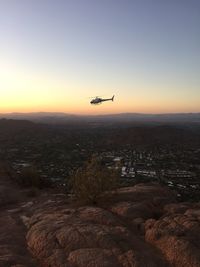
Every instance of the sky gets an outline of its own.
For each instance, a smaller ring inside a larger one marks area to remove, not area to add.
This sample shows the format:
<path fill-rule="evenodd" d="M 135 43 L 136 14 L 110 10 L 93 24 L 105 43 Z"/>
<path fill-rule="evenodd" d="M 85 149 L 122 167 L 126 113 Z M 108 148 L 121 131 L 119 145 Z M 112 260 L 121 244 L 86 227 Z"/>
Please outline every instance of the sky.
<path fill-rule="evenodd" d="M 200 0 L 194 0 L 0 0 L 0 112 L 35 112 L 40 111 L 73 113 L 78 114 L 103 114 L 129 112 L 154 113 L 200 112 Z M 115 102 L 106 102 L 97 106 L 92 106 L 90 97 L 99 96 L 107 98 L 115 95 Z"/>

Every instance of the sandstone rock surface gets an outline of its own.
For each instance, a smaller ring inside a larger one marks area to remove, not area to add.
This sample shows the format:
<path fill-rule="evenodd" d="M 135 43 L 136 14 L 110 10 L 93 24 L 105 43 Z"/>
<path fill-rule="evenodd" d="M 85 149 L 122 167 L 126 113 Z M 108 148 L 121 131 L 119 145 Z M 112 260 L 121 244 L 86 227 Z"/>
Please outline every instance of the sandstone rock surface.
<path fill-rule="evenodd" d="M 30 224 L 27 236 L 27 240 L 29 247 L 33 254 L 42 264 L 42 266 L 57 267 L 63 267 L 67 266 L 74 267 L 91 267 L 106 266 L 115 267 L 119 266 L 124 267 L 133 266 L 137 267 L 152 266 L 168 266 L 168 263 L 156 249 L 150 244 L 146 243 L 140 232 L 134 225 L 141 224 L 147 219 L 155 215 L 155 208 L 161 212 L 164 204 L 173 200 L 173 195 L 166 190 L 158 186 L 145 186 L 141 185 L 134 188 L 124 188 L 112 193 L 107 202 L 111 204 L 106 208 L 88 206 L 77 208 L 67 208 L 64 205 L 56 206 L 56 209 L 48 208 L 35 213 L 30 219 L 29 224 Z M 164 199 L 164 201 L 157 202 L 158 198 Z M 123 198 L 126 202 L 120 202 Z"/>
<path fill-rule="evenodd" d="M 43 192 L 35 198 L 23 198 L 23 192 L 17 192 L 17 188 L 13 187 L 16 196 L 15 201 L 7 202 L 5 206 L 0 207 L 0 267 L 200 267 L 200 203 L 177 203 L 172 192 L 166 188 L 156 185 L 142 184 L 127 188 L 122 188 L 105 195 L 98 206 L 76 206 L 65 195 L 52 192 Z M 5 195 L 5 188 L 9 188 L 8 184 L 0 183 L 2 191 Z"/>
<path fill-rule="evenodd" d="M 47 213 L 44 215 L 37 215 L 31 218 L 30 229 L 27 235 L 28 244 L 35 257 L 39 259 L 45 266 L 55 267 L 74 266 L 103 266 L 132 266 L 126 264 L 132 259 L 134 266 L 167 266 L 165 260 L 157 253 L 136 234 L 131 231 L 124 223 L 119 220 L 117 216 L 110 212 L 100 208 L 89 207 L 85 207 L 76 210 L 72 209 L 67 210 L 62 208 L 53 213 Z"/>
<path fill-rule="evenodd" d="M 146 220 L 145 227 L 146 233 L 145 235 L 146 241 L 151 243 L 155 246 L 160 250 L 171 265 L 177 267 L 183 266 L 188 267 L 200 267 L 200 209 L 195 205 L 190 205 L 192 206 L 196 206 L 196 208 L 185 209 L 186 205 L 189 208 L 189 204 L 179 207 L 176 204 L 176 213 L 167 215 L 158 220 Z"/>

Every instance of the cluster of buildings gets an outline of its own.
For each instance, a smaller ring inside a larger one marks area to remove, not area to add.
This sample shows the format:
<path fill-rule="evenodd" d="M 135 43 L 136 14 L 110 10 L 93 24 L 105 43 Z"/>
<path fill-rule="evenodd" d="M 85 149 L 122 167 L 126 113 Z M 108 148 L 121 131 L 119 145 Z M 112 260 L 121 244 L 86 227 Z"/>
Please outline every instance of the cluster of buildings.
<path fill-rule="evenodd" d="M 127 185 L 131 185 L 135 184 L 139 182 L 159 182 L 168 186 L 173 189 L 177 191 L 179 196 L 184 196 L 185 194 L 190 197 L 193 195 L 197 196 L 200 192 L 200 157 L 196 157 L 199 150 L 190 151 L 192 150 L 186 151 L 181 155 L 180 151 L 173 151 L 164 149 L 159 151 L 145 151 L 127 150 L 107 152 L 103 152 L 101 156 L 102 156 L 106 165 L 110 168 L 112 167 L 117 168 L 120 166 L 121 170 L 121 180 L 122 184 Z"/>
<path fill-rule="evenodd" d="M 103 163 L 109 168 L 120 168 L 122 185 L 131 185 L 142 182 L 160 182 L 165 184 L 171 188 L 175 189 L 182 194 L 186 192 L 193 195 L 196 191 L 200 192 L 200 149 L 189 149 L 184 151 L 176 149 L 167 149 L 165 148 L 157 150 L 138 150 L 128 147 L 115 150 L 107 150 L 103 149 L 98 151 L 93 151 L 98 153 L 103 160 Z M 60 183 L 69 176 L 71 170 L 78 168 L 85 161 L 91 156 L 92 152 L 88 149 L 78 144 L 74 149 L 66 151 L 56 148 L 52 149 L 55 153 L 52 155 L 43 149 L 36 151 L 30 151 L 30 149 L 22 147 L 16 147 L 10 148 L 7 152 L 7 160 L 11 163 L 12 167 L 17 173 L 21 172 L 23 168 L 34 166 L 44 179 L 49 179 L 53 182 Z M 0 151 L 0 156 L 4 152 Z"/>

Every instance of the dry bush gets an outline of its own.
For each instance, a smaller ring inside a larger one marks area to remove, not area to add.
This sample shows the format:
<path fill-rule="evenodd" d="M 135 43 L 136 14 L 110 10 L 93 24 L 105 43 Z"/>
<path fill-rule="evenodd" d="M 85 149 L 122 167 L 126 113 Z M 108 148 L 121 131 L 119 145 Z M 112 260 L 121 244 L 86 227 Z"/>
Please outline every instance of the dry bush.
<path fill-rule="evenodd" d="M 89 203 L 96 204 L 98 200 L 98 199 L 103 192 L 114 189 L 119 186 L 119 176 L 118 172 L 114 170 L 110 170 L 104 166 L 102 165 L 101 160 L 100 158 L 93 156 L 91 160 L 82 168 L 79 168 L 72 176 L 70 180 L 72 191 L 75 196 L 77 200 L 81 201 L 83 203 Z"/>

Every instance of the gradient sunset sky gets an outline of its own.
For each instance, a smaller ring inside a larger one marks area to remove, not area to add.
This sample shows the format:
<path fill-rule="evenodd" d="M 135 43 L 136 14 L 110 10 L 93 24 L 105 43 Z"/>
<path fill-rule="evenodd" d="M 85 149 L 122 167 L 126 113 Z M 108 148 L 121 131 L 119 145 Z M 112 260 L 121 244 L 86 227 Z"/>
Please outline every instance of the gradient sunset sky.
<path fill-rule="evenodd" d="M 98 114 L 128 112 L 157 113 L 174 112 L 200 112 L 200 0 L 195 0 L 0 0 L 0 112 L 27 112 L 44 111 L 63 112 L 81 114 Z M 90 96 L 96 96 L 111 97 L 114 93 L 116 97 L 115 102 L 107 102 L 95 107 L 90 105 Z"/>

